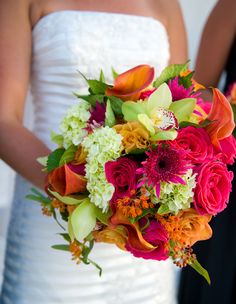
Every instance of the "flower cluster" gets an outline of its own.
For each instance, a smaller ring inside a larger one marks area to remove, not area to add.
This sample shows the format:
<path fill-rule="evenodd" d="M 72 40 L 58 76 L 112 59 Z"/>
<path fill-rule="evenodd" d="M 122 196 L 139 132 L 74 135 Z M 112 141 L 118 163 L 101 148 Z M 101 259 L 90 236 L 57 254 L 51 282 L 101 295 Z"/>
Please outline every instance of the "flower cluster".
<path fill-rule="evenodd" d="M 48 174 L 46 189 L 48 197 L 41 200 L 44 214 L 56 214 L 56 209 L 68 223 L 68 234 L 63 234 L 75 260 L 89 264 L 88 254 L 91 250 L 95 241 L 116 244 L 120 249 L 128 251 L 136 257 L 147 259 L 164 260 L 171 257 L 176 265 L 182 267 L 188 264 L 196 269 L 209 281 L 207 271 L 201 267 L 192 251 L 191 246 L 198 241 L 209 239 L 213 233 L 209 224 L 211 218 L 227 208 L 233 174 L 227 168 L 227 164 L 232 164 L 236 155 L 236 144 L 231 132 L 235 127 L 232 110 L 225 96 L 217 89 L 213 89 L 213 103 L 206 109 L 198 89 L 203 88 L 192 79 L 193 73 L 187 69 L 187 65 L 174 65 L 166 68 L 154 82 L 154 69 L 147 65 L 140 65 L 116 77 L 113 85 L 106 85 L 103 74 L 100 80 L 88 81 L 90 95 L 78 97 L 82 100 L 70 109 L 61 124 L 62 134 L 53 136 L 59 147 L 48 156 L 46 167 Z"/>

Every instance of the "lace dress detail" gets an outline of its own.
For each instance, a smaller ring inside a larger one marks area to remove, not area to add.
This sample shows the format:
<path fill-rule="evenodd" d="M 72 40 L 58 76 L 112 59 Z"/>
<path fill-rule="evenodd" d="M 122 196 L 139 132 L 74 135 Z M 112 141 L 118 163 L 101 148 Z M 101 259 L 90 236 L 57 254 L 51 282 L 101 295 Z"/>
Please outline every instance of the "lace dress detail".
<path fill-rule="evenodd" d="M 1 304 L 72 304 L 76 303 L 101 304 L 129 304 L 133 303 L 158 304 L 175 304 L 175 271 L 170 261 L 161 262 L 149 261 L 135 258 L 128 253 L 122 251 L 111 245 L 101 244 L 96 244 L 91 258 L 103 267 L 103 274 L 100 278 L 94 266 L 77 265 L 71 260 L 70 254 L 51 249 L 51 245 L 62 243 L 61 237 L 56 234 L 61 230 L 52 219 L 42 216 L 39 205 L 25 199 L 25 195 L 29 193 L 32 186 L 21 177 L 17 177 L 15 195 L 9 229 Z M 73 11 L 61 11 L 52 13 L 42 18 L 33 29 L 33 50 L 31 84 L 35 116 L 34 133 L 52 148 L 49 137 L 50 130 L 58 131 L 58 125 L 67 108 L 78 101 L 73 95 L 75 91 L 84 92 L 86 87 L 84 79 L 79 75 L 78 70 L 88 77 L 98 77 L 102 68 L 107 77 L 105 81 L 112 83 L 111 66 L 120 73 L 136 65 L 145 63 L 154 66 L 158 74 L 167 65 L 169 54 L 168 36 L 164 27 L 159 21 L 151 18 L 119 14 Z"/>

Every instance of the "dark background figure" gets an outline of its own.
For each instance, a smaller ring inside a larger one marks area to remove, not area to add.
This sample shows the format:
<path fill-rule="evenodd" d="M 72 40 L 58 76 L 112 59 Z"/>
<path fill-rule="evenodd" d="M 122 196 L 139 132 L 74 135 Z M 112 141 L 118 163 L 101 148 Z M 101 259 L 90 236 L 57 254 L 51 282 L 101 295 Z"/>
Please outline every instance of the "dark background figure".
<path fill-rule="evenodd" d="M 220 214 L 213 218 L 211 224 L 213 231 L 213 237 L 207 241 L 197 243 L 194 247 L 194 251 L 197 255 L 199 261 L 209 272 L 212 282 L 210 286 L 194 271 L 190 267 L 183 269 L 181 276 L 179 292 L 179 304 L 236 304 L 236 178 L 234 178 L 228 207 Z M 220 0 L 212 11 L 204 30 L 198 55 L 196 70 L 196 79 L 200 82 L 207 86 L 213 86 L 217 85 L 222 72 L 226 71 L 226 79 L 224 87 L 225 93 L 231 84 L 236 81 L 236 37 L 235 33 L 236 29 L 236 0 Z M 228 168 L 236 174 L 236 164 Z"/>

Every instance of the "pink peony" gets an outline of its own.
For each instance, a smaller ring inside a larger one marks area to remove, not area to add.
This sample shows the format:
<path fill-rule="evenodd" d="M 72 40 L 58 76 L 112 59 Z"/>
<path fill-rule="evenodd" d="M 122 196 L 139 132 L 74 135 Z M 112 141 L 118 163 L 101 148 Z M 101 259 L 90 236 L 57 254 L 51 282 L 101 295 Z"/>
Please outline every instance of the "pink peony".
<path fill-rule="evenodd" d="M 204 129 L 190 126 L 179 130 L 177 138 L 171 143 L 173 144 L 179 148 L 185 149 L 186 153 L 186 158 L 190 160 L 193 164 L 200 164 L 207 159 L 209 159 L 213 157 L 213 152 L 214 150 L 208 134 Z"/>
<path fill-rule="evenodd" d="M 222 140 L 220 140 L 220 150 L 216 151 L 217 154 L 220 160 L 226 164 L 230 164 L 231 166 L 234 162 L 235 157 L 236 159 L 236 140 L 233 135 L 230 136 Z"/>
<path fill-rule="evenodd" d="M 132 190 L 136 190 L 137 179 L 136 177 L 137 163 L 131 159 L 130 159 L 126 157 L 121 157 L 123 158 L 120 158 L 115 161 L 110 161 L 105 164 L 105 172 L 107 180 L 110 183 L 115 187 L 115 191 L 113 195 L 112 201 L 115 202 L 117 199 L 122 198 L 126 196 L 130 196 Z"/>
<path fill-rule="evenodd" d="M 167 232 L 161 224 L 155 220 L 150 220 L 150 223 L 147 228 L 146 228 L 142 231 L 143 235 L 143 238 L 149 243 L 156 247 L 154 250 L 149 251 L 145 251 L 137 249 L 133 247 L 128 243 L 126 245 L 126 249 L 130 252 L 136 257 L 140 257 L 145 259 L 162 260 L 166 260 L 168 257 L 168 252 L 167 248 L 168 236 Z M 143 218 L 139 221 L 140 228 L 144 227 L 146 225 L 147 219 Z"/>
<path fill-rule="evenodd" d="M 230 192 L 232 187 L 231 182 L 233 178 L 233 173 L 228 171 L 226 165 L 221 162 L 214 160 L 210 160 L 212 161 L 207 161 L 197 168 L 196 172 L 198 173 L 197 178 L 197 185 L 195 189 L 194 200 L 194 205 L 199 214 L 208 214 L 215 215 L 220 212 L 224 210 L 227 206 L 228 201 Z"/>

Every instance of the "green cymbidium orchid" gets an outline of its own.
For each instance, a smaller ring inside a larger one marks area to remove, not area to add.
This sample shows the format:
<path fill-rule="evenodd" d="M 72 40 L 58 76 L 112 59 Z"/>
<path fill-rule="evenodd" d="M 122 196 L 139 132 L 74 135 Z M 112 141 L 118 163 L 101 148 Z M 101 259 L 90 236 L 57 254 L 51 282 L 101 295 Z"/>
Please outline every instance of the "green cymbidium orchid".
<path fill-rule="evenodd" d="M 124 102 L 122 106 L 122 112 L 126 121 L 139 121 L 149 132 L 151 136 L 151 140 L 174 140 L 177 136 L 177 132 L 178 124 L 182 121 L 188 121 L 193 111 L 196 104 L 196 99 L 192 98 L 183 99 L 178 101 L 172 102 L 172 97 L 171 92 L 167 84 L 163 83 L 160 87 L 151 94 L 147 100 L 134 102 L 130 101 Z"/>

